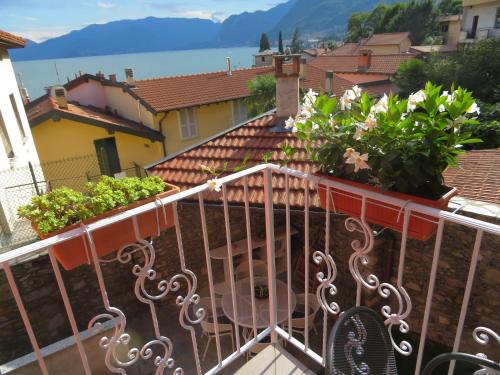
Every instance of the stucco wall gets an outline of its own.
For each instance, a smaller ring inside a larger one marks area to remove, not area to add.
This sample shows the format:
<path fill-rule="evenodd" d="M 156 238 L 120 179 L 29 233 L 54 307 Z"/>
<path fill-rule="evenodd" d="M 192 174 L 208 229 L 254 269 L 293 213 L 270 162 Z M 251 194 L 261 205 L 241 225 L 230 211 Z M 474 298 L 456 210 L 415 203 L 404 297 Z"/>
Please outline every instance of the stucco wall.
<path fill-rule="evenodd" d="M 484 29 L 494 28 L 495 24 L 495 19 L 497 12 L 497 8 L 500 7 L 500 1 L 495 1 L 493 2 L 471 6 L 464 6 L 463 10 L 462 29 L 469 32 L 472 28 L 473 20 L 474 16 L 479 16 L 477 30 Z"/>

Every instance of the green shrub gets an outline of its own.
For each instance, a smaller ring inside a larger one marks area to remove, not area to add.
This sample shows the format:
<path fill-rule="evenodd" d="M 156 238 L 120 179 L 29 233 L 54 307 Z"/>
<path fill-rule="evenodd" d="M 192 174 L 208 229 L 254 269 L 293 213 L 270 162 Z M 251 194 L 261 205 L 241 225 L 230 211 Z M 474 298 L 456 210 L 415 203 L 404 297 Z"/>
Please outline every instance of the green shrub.
<path fill-rule="evenodd" d="M 59 188 L 41 196 L 33 197 L 31 204 L 23 206 L 18 209 L 18 215 L 31 221 L 37 228 L 41 234 L 46 234 L 92 217 L 96 216 L 113 209 L 160 193 L 164 191 L 166 185 L 158 176 L 151 176 L 141 179 L 136 177 L 117 179 L 103 175 L 97 183 L 90 182 L 86 184 L 84 193 L 78 192 L 66 187 Z"/>

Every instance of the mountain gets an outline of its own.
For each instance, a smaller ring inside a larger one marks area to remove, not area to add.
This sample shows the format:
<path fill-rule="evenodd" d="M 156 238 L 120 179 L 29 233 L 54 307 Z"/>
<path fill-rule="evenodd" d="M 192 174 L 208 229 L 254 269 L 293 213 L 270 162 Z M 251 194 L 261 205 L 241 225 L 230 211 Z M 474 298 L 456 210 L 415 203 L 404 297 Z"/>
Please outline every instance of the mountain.
<path fill-rule="evenodd" d="M 277 5 L 266 11 L 246 12 L 228 17 L 223 23 L 217 23 L 210 20 L 181 18 L 160 18 L 150 17 L 138 20 L 124 20 L 92 25 L 40 43 L 29 42 L 26 48 L 10 51 L 13 60 L 24 60 L 58 58 L 147 52 L 218 47 L 257 46 L 261 32 L 267 32 L 272 44 L 276 44 L 279 31 L 283 31 L 284 40 L 291 40 L 295 27 L 299 27 L 302 39 L 335 35 L 344 33 L 350 15 L 354 12 L 371 10 L 380 0 L 290 0 Z M 396 0 L 385 0 L 391 3 Z"/>
<path fill-rule="evenodd" d="M 296 0 L 292 0 L 285 3 L 277 5 L 267 11 L 245 12 L 241 14 L 228 17 L 223 23 L 217 39 L 218 46 L 235 46 L 248 45 L 253 46 L 257 45 L 261 34 L 274 28 L 285 16 L 296 2 Z M 271 39 L 277 39 L 277 34 L 271 35 Z"/>
<path fill-rule="evenodd" d="M 29 45 L 25 48 L 11 51 L 11 55 L 14 60 L 23 60 L 76 57 L 114 54 L 148 52 L 167 50 L 174 50 L 199 47 L 207 43 L 212 43 L 217 38 L 222 24 L 204 19 L 168 18 L 149 17 L 141 20 L 124 20 L 101 24 L 90 25 L 80 30 L 73 31 L 65 35 L 48 40 L 38 44 Z"/>

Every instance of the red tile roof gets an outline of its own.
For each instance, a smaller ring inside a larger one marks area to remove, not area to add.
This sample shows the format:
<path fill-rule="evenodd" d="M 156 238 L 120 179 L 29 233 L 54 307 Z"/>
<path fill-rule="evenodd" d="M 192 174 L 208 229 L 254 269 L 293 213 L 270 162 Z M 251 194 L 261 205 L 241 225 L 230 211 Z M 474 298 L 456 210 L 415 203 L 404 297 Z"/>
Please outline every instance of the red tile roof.
<path fill-rule="evenodd" d="M 111 130 L 117 131 L 139 136 L 147 139 L 163 141 L 164 136 L 161 133 L 141 124 L 107 113 L 100 109 L 88 106 L 84 106 L 74 102 L 68 104 L 68 109 L 59 107 L 56 100 L 48 95 L 45 95 L 26 105 L 27 116 L 31 127 L 37 126 L 55 115 L 61 117 L 91 125 L 104 127 Z"/>
<path fill-rule="evenodd" d="M 460 196 L 474 200 L 490 202 L 500 204 L 500 149 L 493 149 L 489 150 L 477 150 L 469 151 L 464 154 L 459 156 L 459 164 L 457 167 L 449 168 L 444 172 L 445 182 L 448 186 L 454 186 L 458 188 Z"/>
<path fill-rule="evenodd" d="M 346 43 L 341 46 L 336 48 L 330 53 L 327 54 L 330 55 L 335 56 L 348 55 L 356 55 L 358 52 L 360 44 L 358 43 Z"/>
<path fill-rule="evenodd" d="M 385 45 L 398 44 L 402 43 L 405 39 L 410 37 L 410 32 L 396 32 L 394 33 L 388 33 L 374 34 L 366 40 L 363 44 L 364 46 L 377 45 Z"/>
<path fill-rule="evenodd" d="M 147 102 L 158 112 L 195 106 L 249 97 L 248 83 L 254 78 L 259 75 L 270 74 L 274 72 L 274 68 L 269 66 L 245 69 L 233 70 L 232 75 L 229 77 L 225 71 L 182 76 L 159 78 L 155 79 L 139 80 L 136 81 L 136 88 L 132 90 L 140 97 Z"/>
<path fill-rule="evenodd" d="M 21 37 L 12 34 L 2 30 L 0 30 L 0 45 L 5 45 L 9 48 L 21 48 L 25 47 L 26 43 L 26 41 Z"/>
<path fill-rule="evenodd" d="M 357 56 L 318 56 L 317 58 L 311 61 L 310 65 L 325 71 L 332 70 L 336 73 L 359 72 Z M 391 75 L 395 74 L 399 65 L 404 62 L 410 59 L 417 57 L 413 54 L 406 53 L 404 54 L 378 55 L 371 55 L 371 65 L 364 72 L 371 73 L 387 74 Z"/>
<path fill-rule="evenodd" d="M 203 143 L 157 163 L 149 168 L 150 173 L 162 177 L 165 181 L 178 185 L 182 191 L 204 183 L 211 177 L 201 172 L 200 165 L 203 164 L 220 168 L 227 162 L 230 168 L 240 165 L 245 156 L 249 157 L 249 166 L 262 163 L 264 153 L 272 151 L 271 163 L 279 164 L 283 157 L 280 147 L 285 141 L 298 151 L 293 160 L 288 164 L 290 168 L 306 172 L 313 172 L 317 169 L 308 159 L 303 143 L 295 138 L 293 134 L 288 132 L 275 132 L 271 130 L 277 122 L 275 114 L 271 113 L 234 128 Z M 500 203 L 500 180 L 498 176 L 500 172 L 500 149 L 492 150 L 470 151 L 459 158 L 460 168 L 449 168 L 444 174 L 446 183 L 458 188 L 461 196 L 487 202 Z M 261 173 L 248 177 L 250 203 L 255 204 L 264 204 L 263 179 Z M 290 204 L 295 207 L 304 207 L 304 180 L 290 177 Z M 280 174 L 273 174 L 273 199 L 275 204 L 284 205 L 286 197 L 284 176 Z M 231 203 L 244 203 L 243 180 L 228 186 L 228 198 Z M 319 207 L 316 190 L 310 189 L 311 207 Z M 220 193 L 209 193 L 206 200 L 217 202 L 221 200 Z"/>

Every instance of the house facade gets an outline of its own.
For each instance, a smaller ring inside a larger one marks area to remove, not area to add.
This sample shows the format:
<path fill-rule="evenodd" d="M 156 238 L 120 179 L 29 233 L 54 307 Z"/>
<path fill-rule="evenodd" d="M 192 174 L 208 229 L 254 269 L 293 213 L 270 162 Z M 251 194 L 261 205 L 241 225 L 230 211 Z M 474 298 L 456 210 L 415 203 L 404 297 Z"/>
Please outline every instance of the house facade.
<path fill-rule="evenodd" d="M 19 206 L 27 203 L 37 191 L 33 184 L 33 180 L 44 181 L 43 175 L 38 165 L 39 160 L 23 104 L 23 100 L 17 83 L 14 71 L 9 55 L 8 50 L 12 48 L 23 48 L 26 42 L 22 38 L 0 30 L 0 136 L 1 140 L 0 149 L 0 238 L 4 247 L 8 245 L 18 223 L 16 211 Z"/>
<path fill-rule="evenodd" d="M 361 50 L 370 50 L 373 55 L 385 55 L 406 53 L 410 48 L 412 43 L 411 41 L 409 32 L 396 32 L 394 33 L 388 33 L 374 34 L 367 38 L 362 39 L 356 43 L 347 43 L 333 50 L 329 55 L 346 56 L 358 54 Z"/>
<path fill-rule="evenodd" d="M 489 38 L 496 38 L 500 37 L 500 0 L 463 0 L 463 12 L 461 26 L 461 32 L 459 38 L 459 43 L 471 43 Z"/>

